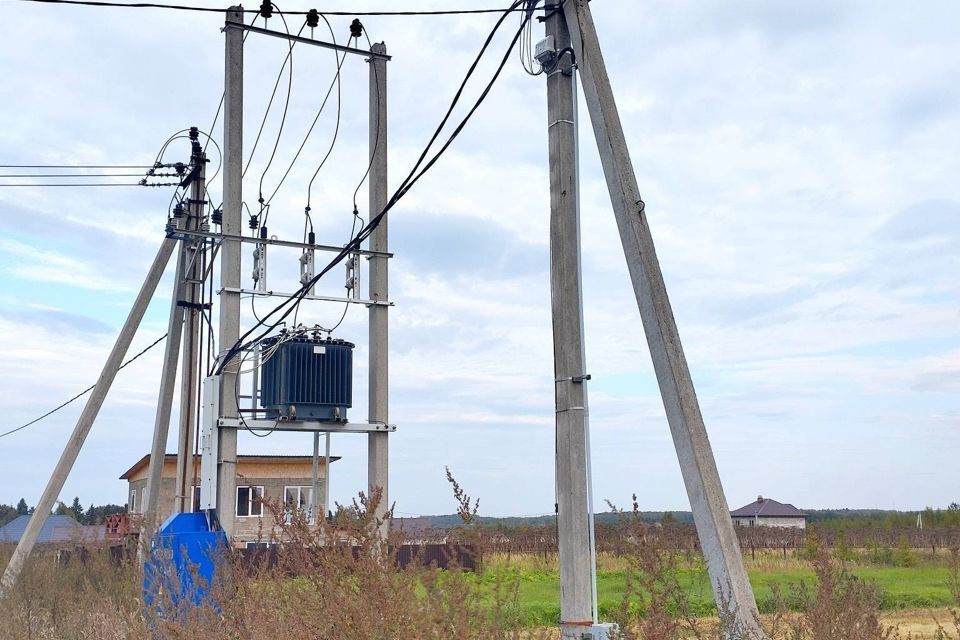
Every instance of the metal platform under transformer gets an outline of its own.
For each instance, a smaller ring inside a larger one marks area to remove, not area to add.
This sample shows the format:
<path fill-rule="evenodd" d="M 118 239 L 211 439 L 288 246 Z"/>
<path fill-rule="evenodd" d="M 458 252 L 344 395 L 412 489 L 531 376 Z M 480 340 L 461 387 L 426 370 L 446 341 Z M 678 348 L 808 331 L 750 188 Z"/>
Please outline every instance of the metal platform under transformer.
<path fill-rule="evenodd" d="M 221 428 L 235 428 L 239 429 L 248 428 L 254 430 L 267 430 L 301 432 L 359 433 L 388 433 L 396 431 L 396 425 L 371 422 L 367 423 L 335 422 L 327 421 L 287 420 L 240 418 L 221 418 L 217 422 L 217 426 Z"/>

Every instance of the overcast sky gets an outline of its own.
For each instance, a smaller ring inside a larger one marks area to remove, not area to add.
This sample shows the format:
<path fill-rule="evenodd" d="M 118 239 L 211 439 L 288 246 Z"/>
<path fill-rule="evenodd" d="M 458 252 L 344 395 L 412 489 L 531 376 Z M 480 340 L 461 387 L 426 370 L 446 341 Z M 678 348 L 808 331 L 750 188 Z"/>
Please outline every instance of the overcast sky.
<path fill-rule="evenodd" d="M 761 494 L 805 508 L 864 507 L 915 509 L 960 500 L 960 284 L 960 47 L 956 46 L 960 6 L 953 2 L 701 2 L 597 0 L 591 3 L 652 231 L 728 500 L 733 509 Z M 391 388 L 390 495 L 400 515 L 452 512 L 456 508 L 442 471 L 448 465 L 487 516 L 552 513 L 554 500 L 552 350 L 549 307 L 547 138 L 544 78 L 526 76 L 515 54 L 491 94 L 451 150 L 391 213 Z M 222 15 L 157 10 L 82 8 L 4 1 L 1 35 L 0 164 L 150 164 L 169 135 L 191 125 L 209 129 L 223 87 Z M 0 433 L 33 418 L 93 383 L 164 233 L 170 189 L 0 187 L 0 348 Z M 643 509 L 688 509 L 686 498 L 586 114 L 581 102 L 583 274 L 595 499 L 625 505 L 634 491 Z M 389 184 L 399 185 L 438 121 L 496 16 L 363 18 L 371 37 L 389 47 Z M 149 450 L 162 351 L 159 347 L 120 374 L 61 497 L 99 504 L 127 499 L 120 474 Z M 319 242 L 341 245 L 349 236 L 353 193 L 366 165 L 368 66 L 357 56 L 343 66 L 342 117 L 334 155 L 317 177 L 311 201 Z M 37 501 L 82 407 L 80 402 L 0 442 L 0 502 Z M 271 193 L 303 138 L 336 69 L 331 52 L 297 45 L 289 113 L 273 166 L 262 179 Z M 308 182 L 332 139 L 337 103 L 333 97 L 271 209 L 270 234 L 299 239 Z M 281 41 L 251 35 L 246 45 L 246 147 L 249 152 L 286 50 Z M 346 501 L 366 484 L 366 438 L 335 436 L 332 499 Z M 336 335 L 357 343 L 353 419 L 366 419 L 366 309 L 355 306 Z M 244 183 L 245 199 L 253 206 L 279 123 L 286 77 Z M 170 296 L 168 273 L 130 350 L 135 353 L 164 333 Z M 310 437 L 276 434 L 261 440 L 241 434 L 240 453 L 310 453 Z M 294 290 L 298 253 L 271 252 L 270 288 Z M 328 10 L 470 7 L 474 2 L 330 2 Z M 476 77 L 486 82 L 519 20 L 511 17 Z M 340 305 L 317 303 L 302 308 L 303 321 L 329 323 L 341 315 Z M 164 160 L 188 160 L 189 146 L 174 142 Z M 339 42 L 347 38 L 349 18 L 331 18 Z M 339 291 L 344 273 L 336 268 L 324 290 Z M 249 287 L 250 249 L 244 249 L 244 284 Z M 219 203 L 222 185 L 218 177 L 209 188 Z M 306 10 L 311 4 L 287 2 L 281 9 Z M 365 186 L 358 203 L 367 216 Z"/>

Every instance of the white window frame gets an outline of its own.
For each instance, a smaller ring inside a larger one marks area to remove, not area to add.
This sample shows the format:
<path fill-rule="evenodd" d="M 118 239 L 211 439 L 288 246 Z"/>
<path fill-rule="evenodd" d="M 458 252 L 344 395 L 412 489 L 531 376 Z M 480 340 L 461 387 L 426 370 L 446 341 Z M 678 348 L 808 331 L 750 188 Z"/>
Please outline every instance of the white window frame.
<path fill-rule="evenodd" d="M 130 492 L 129 502 L 128 509 L 128 513 L 137 513 L 136 507 L 137 499 L 137 488 L 132 488 Z"/>
<path fill-rule="evenodd" d="M 250 541 L 245 543 L 245 549 L 254 549 L 269 550 L 273 546 L 269 543 L 265 542 L 260 542 Z"/>
<path fill-rule="evenodd" d="M 287 502 L 287 492 L 290 490 L 297 490 L 298 507 L 297 508 L 301 516 L 310 517 L 311 499 L 311 495 L 313 491 L 312 485 L 286 485 L 284 488 L 283 500 L 284 498 L 285 521 L 288 525 L 292 519 L 292 513 Z M 306 498 L 302 507 L 299 506 L 299 502 L 302 500 L 305 494 Z"/>
<path fill-rule="evenodd" d="M 241 518 L 252 517 L 262 517 L 263 510 L 264 490 L 264 485 L 238 485 L 236 488 L 236 500 L 235 517 Z M 250 491 L 248 495 L 247 506 L 248 513 L 244 515 L 239 514 L 240 506 L 240 493 L 241 489 L 254 490 L 259 490 L 259 501 L 255 501 L 255 491 Z M 254 507 L 256 507 L 256 513 L 254 513 Z"/>

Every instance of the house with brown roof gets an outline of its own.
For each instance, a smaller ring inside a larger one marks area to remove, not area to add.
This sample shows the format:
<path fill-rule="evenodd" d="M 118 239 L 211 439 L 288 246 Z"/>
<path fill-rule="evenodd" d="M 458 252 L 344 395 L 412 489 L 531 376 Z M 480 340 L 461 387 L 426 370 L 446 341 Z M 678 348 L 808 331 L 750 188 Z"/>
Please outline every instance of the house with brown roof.
<path fill-rule="evenodd" d="M 735 526 L 753 527 L 766 526 L 766 527 L 805 528 L 807 515 L 791 504 L 783 503 L 759 495 L 757 500 L 730 513 Z"/>
<path fill-rule="evenodd" d="M 312 457 L 287 455 L 237 455 L 237 493 L 234 535 L 234 544 L 239 547 L 254 545 L 268 534 L 277 519 L 265 503 L 277 501 L 283 503 L 285 513 L 280 515 L 289 519 L 294 510 L 308 518 L 312 498 Z M 128 511 L 134 518 L 142 512 L 150 460 L 148 453 L 121 475 L 119 479 L 127 481 Z M 176 454 L 165 454 L 159 501 L 159 522 L 164 522 L 175 510 Z M 324 517 L 328 508 L 325 500 L 328 475 L 327 460 L 321 455 L 319 462 L 317 506 L 317 517 Z M 192 497 L 188 503 L 191 511 L 199 510 L 200 456 L 194 456 Z M 334 455 L 329 462 L 341 459 Z"/>

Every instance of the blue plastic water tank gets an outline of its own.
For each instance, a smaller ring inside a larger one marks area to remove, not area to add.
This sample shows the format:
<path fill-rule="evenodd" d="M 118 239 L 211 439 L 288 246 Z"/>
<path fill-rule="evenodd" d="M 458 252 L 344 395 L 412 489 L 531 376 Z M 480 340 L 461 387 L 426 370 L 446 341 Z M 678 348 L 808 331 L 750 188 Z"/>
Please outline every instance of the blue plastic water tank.
<path fill-rule="evenodd" d="M 220 610 L 212 596 L 214 590 L 217 565 L 223 560 L 229 548 L 225 534 L 221 531 L 211 531 L 204 513 L 181 513 L 170 516 L 161 526 L 155 537 L 151 553 L 144 566 L 144 602 L 149 612 L 170 620 L 183 620 L 190 610 L 197 607 L 208 606 Z"/>
<path fill-rule="evenodd" d="M 260 391 L 260 405 L 266 409 L 268 419 L 311 420 L 341 422 L 347 422 L 347 409 L 352 406 L 352 360 L 354 344 L 338 339 L 326 339 L 301 336 L 290 338 L 281 336 L 262 342 L 263 361 Z"/>

